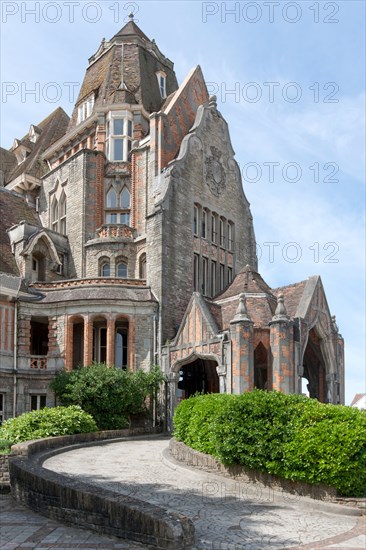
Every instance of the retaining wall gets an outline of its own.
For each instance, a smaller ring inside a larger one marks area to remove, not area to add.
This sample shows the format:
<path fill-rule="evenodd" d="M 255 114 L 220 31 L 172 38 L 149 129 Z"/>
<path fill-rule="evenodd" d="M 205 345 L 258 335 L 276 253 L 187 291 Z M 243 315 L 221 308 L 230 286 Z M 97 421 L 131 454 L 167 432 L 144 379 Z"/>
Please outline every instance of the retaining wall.
<path fill-rule="evenodd" d="M 108 490 L 88 484 L 48 470 L 41 465 L 50 456 L 66 451 L 65 446 L 74 448 L 90 443 L 104 444 L 111 439 L 123 439 L 132 434 L 130 430 L 114 432 L 98 432 L 94 434 L 79 434 L 75 436 L 54 437 L 16 445 L 11 448 L 18 455 L 9 457 L 9 464 L 12 493 L 14 497 L 34 510 L 53 519 L 106 534 L 129 539 L 151 545 L 156 548 L 177 550 L 191 548 L 194 541 L 194 527 L 192 521 L 186 517 L 132 497 L 120 495 Z M 125 437 L 120 437 L 123 431 Z"/>

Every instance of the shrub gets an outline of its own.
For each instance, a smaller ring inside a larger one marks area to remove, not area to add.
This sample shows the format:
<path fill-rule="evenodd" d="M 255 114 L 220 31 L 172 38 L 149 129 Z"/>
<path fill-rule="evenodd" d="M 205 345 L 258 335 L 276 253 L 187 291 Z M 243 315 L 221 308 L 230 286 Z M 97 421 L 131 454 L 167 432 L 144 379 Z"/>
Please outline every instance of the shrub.
<path fill-rule="evenodd" d="M 92 415 L 100 429 L 122 429 L 129 426 L 129 415 L 147 412 L 146 396 L 154 396 L 158 390 L 163 379 L 163 375 L 158 367 L 153 367 L 151 371 L 147 373 L 141 370 L 134 372 L 118 369 L 113 367 L 107 368 L 105 364 L 93 364 L 92 366 L 80 368 L 70 372 L 62 371 L 57 374 L 55 379 L 50 385 L 63 405 L 69 405 L 76 404 Z"/>
<path fill-rule="evenodd" d="M 0 428 L 0 438 L 7 439 L 10 444 L 19 443 L 24 441 L 43 438 L 51 436 L 71 435 L 79 433 L 92 432 L 97 430 L 96 424 L 93 418 L 78 406 L 46 408 L 39 410 L 33 411 L 5 421 Z"/>
<path fill-rule="evenodd" d="M 366 493 L 366 413 L 347 407 L 321 404 L 316 400 L 301 396 L 256 390 L 240 395 L 212 395 L 196 396 L 180 403 L 174 415 L 175 437 L 195 449 L 216 456 L 226 465 L 240 464 L 252 469 L 277 475 L 290 479 L 332 485 L 343 495 L 360 496 Z"/>
<path fill-rule="evenodd" d="M 13 444 L 9 441 L 5 439 L 0 439 L 0 454 L 10 454 L 11 450 L 11 446 Z"/>

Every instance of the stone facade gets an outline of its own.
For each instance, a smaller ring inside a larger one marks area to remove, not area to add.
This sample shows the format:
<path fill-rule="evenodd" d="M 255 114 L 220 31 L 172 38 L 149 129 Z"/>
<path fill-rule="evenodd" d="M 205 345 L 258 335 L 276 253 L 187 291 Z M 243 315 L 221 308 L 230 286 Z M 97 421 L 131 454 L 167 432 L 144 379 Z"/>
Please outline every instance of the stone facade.
<path fill-rule="evenodd" d="M 329 312 L 320 280 L 307 287 L 304 282 L 271 291 L 258 274 L 255 237 L 249 204 L 244 194 L 239 167 L 235 159 L 227 123 L 218 110 L 215 97 L 209 97 L 200 66 L 193 68 L 179 87 L 173 65 L 131 20 L 109 41 L 104 41 L 90 60 L 71 119 L 59 108 L 37 126 L 32 125 L 28 134 L 9 151 L 1 150 L 7 169 L 2 171 L 0 236 L 2 248 L 0 312 L 1 396 L 2 418 L 56 403 L 48 386 L 57 371 L 97 361 L 123 368 L 148 370 L 153 363 L 161 364 L 168 378 L 171 409 L 192 390 L 241 393 L 259 386 L 297 393 L 301 391 L 300 377 L 308 378 L 311 393 L 322 400 L 343 402 L 343 344 Z"/>

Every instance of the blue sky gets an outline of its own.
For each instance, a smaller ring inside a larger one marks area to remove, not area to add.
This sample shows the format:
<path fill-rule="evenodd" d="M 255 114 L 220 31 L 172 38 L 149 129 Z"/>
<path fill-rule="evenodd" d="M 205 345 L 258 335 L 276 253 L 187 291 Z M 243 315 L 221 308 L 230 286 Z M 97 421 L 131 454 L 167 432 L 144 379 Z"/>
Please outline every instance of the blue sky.
<path fill-rule="evenodd" d="M 218 96 L 218 106 L 229 124 L 233 146 L 244 178 L 244 190 L 251 205 L 258 245 L 260 273 L 270 286 L 275 287 L 296 282 L 316 274 L 321 275 L 332 314 L 336 314 L 339 327 L 346 343 L 346 404 L 350 402 L 355 393 L 365 392 L 365 96 L 365 1 L 313 2 L 201 2 L 197 1 L 175 2 L 64 1 L 16 2 L 2 0 L 1 5 L 1 146 L 9 148 L 15 137 L 20 138 L 27 132 L 31 123 L 37 124 L 60 104 L 70 114 L 90 56 L 96 51 L 103 37 L 110 38 L 125 24 L 129 12 L 134 12 L 136 22 L 149 37 L 155 39 L 162 52 L 173 61 L 179 82 L 193 66 L 200 64 L 210 91 Z M 75 98 L 70 97 L 70 88 L 75 90 Z"/>

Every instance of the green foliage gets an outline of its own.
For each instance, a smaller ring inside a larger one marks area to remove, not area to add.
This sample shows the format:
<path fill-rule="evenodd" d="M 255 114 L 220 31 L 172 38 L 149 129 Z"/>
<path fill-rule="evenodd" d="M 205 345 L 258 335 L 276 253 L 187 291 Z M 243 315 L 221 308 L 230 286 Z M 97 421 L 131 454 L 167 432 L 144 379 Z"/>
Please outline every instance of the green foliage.
<path fill-rule="evenodd" d="M 70 372 L 60 371 L 51 385 L 57 396 L 64 405 L 76 404 L 92 415 L 100 429 L 122 429 L 129 426 L 129 415 L 146 412 L 146 397 L 156 395 L 164 378 L 158 367 L 152 367 L 151 371 L 147 373 L 141 370 L 134 372 L 122 370 L 113 367 L 107 368 L 105 364 L 93 364 L 92 366 L 80 368 Z"/>
<path fill-rule="evenodd" d="M 53 436 L 72 435 L 72 434 L 92 432 L 97 430 L 96 424 L 92 417 L 81 409 L 79 406 L 44 408 L 23 414 L 15 418 L 9 419 L 4 422 L 0 428 L 0 438 L 7 439 L 10 444 L 19 443 L 25 441 Z"/>
<path fill-rule="evenodd" d="M 4 439 L 0 439 L 0 454 L 10 454 L 11 451 L 11 447 L 12 443 L 8 440 Z"/>
<path fill-rule="evenodd" d="M 256 390 L 240 395 L 213 395 L 195 396 L 179 404 L 174 417 L 175 437 L 195 449 L 215 456 L 227 465 L 240 464 L 252 469 L 278 475 L 288 479 L 304 481 L 312 483 L 324 483 L 336 487 L 342 495 L 361 496 L 366 493 L 366 413 L 347 407 L 321 404 L 316 400 L 301 396 Z"/>

